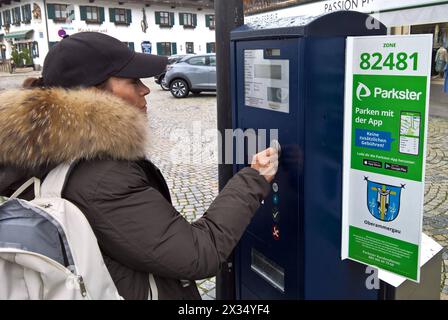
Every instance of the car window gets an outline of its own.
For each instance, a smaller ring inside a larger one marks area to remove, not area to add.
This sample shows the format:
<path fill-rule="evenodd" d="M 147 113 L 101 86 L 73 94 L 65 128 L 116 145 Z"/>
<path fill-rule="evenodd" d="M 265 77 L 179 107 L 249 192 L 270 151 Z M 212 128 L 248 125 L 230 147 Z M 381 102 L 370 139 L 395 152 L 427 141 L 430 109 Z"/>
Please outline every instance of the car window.
<path fill-rule="evenodd" d="M 210 58 L 210 66 L 216 66 L 216 57 L 214 56 L 210 56 L 209 60 Z"/>
<path fill-rule="evenodd" d="M 206 58 L 204 57 L 195 57 L 188 60 L 188 62 L 189 64 L 197 66 L 203 66 L 207 65 L 206 62 Z"/>

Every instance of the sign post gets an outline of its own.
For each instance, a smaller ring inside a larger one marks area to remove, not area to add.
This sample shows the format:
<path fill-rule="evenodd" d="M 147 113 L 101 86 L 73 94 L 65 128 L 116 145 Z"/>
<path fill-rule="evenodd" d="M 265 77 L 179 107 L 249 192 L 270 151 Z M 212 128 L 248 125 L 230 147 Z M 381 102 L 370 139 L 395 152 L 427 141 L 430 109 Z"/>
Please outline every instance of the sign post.
<path fill-rule="evenodd" d="M 349 37 L 347 41 L 345 110 L 344 123 L 344 159 L 342 259 L 350 259 L 400 275 L 419 283 L 419 265 L 422 225 L 427 131 L 432 41 L 432 35 Z"/>

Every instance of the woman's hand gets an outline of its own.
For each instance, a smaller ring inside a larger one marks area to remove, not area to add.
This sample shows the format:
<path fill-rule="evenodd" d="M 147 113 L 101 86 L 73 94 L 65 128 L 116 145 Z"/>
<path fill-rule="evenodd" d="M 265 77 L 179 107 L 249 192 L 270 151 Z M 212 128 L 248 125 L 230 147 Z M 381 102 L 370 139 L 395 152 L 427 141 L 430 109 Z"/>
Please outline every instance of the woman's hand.
<path fill-rule="evenodd" d="M 270 184 L 274 178 L 278 168 L 278 153 L 277 149 L 271 147 L 253 156 L 252 162 L 251 164 L 251 168 L 256 169 Z"/>

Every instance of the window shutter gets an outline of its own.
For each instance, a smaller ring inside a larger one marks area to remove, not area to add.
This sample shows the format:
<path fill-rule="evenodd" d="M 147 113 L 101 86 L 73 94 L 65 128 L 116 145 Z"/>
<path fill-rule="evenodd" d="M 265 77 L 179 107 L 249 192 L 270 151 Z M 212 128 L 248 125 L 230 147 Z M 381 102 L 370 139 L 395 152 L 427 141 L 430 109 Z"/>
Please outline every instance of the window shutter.
<path fill-rule="evenodd" d="M 2 20 L 2 16 L 0 13 L 0 28 L 2 28 L 3 24 Z"/>
<path fill-rule="evenodd" d="M 210 15 L 206 15 L 205 17 L 206 23 L 206 27 L 210 27 Z"/>
<path fill-rule="evenodd" d="M 172 43 L 172 55 L 176 55 L 177 53 L 177 43 Z"/>
<path fill-rule="evenodd" d="M 196 28 L 197 24 L 197 14 L 193 14 L 193 26 L 195 26 Z"/>
<path fill-rule="evenodd" d="M 80 19 L 84 21 L 87 20 L 87 16 L 86 14 L 87 10 L 86 6 L 80 6 Z"/>
<path fill-rule="evenodd" d="M 55 8 L 54 4 L 47 4 L 48 18 L 49 19 L 55 19 Z"/>
<path fill-rule="evenodd" d="M 15 9 L 14 7 L 14 16 L 16 20 L 15 21 L 15 22 L 20 24 L 21 20 L 21 9 L 20 7 L 16 7 Z"/>
<path fill-rule="evenodd" d="M 179 13 L 179 23 L 180 25 L 184 25 L 184 14 L 183 13 Z"/>
<path fill-rule="evenodd" d="M 102 24 L 105 20 L 105 14 L 104 7 L 100 7 L 98 8 L 99 12 L 99 19 Z"/>
<path fill-rule="evenodd" d="M 132 11 L 129 9 L 126 10 L 127 16 L 127 24 L 131 24 L 132 22 Z"/>
<path fill-rule="evenodd" d="M 170 13 L 170 25 L 173 26 L 175 25 L 175 17 L 174 13 Z"/>
<path fill-rule="evenodd" d="M 22 20 L 25 22 L 29 22 L 31 20 L 30 9 L 30 4 L 29 4 L 22 6 Z"/>
<path fill-rule="evenodd" d="M 160 25 L 160 19 L 161 21 L 160 16 L 160 12 L 155 12 L 155 20 L 157 25 Z"/>
<path fill-rule="evenodd" d="M 25 6 L 27 14 L 27 17 L 28 21 L 31 21 L 31 4 L 29 4 L 25 5 Z"/>
<path fill-rule="evenodd" d="M 116 21 L 115 18 L 115 9 L 113 8 L 109 8 L 109 10 L 110 22 L 114 22 Z"/>
<path fill-rule="evenodd" d="M 207 53 L 211 53 L 210 43 L 207 43 L 206 46 L 206 51 Z"/>
<path fill-rule="evenodd" d="M 158 55 L 162 55 L 162 44 L 161 43 L 157 43 L 157 53 Z"/>

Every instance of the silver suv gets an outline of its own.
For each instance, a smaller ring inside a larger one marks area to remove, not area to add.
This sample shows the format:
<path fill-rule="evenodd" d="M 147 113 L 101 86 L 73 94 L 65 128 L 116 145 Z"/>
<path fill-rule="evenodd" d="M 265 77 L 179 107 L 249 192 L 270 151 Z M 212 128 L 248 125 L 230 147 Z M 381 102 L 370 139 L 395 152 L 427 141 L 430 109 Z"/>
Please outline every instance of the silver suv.
<path fill-rule="evenodd" d="M 202 91 L 211 92 L 216 91 L 216 54 L 206 54 L 204 55 L 197 55 L 185 57 L 177 63 L 172 65 L 168 66 L 166 75 L 165 76 L 165 80 L 168 85 L 173 96 L 177 98 L 183 98 L 187 97 L 190 91 L 197 96 Z"/>

